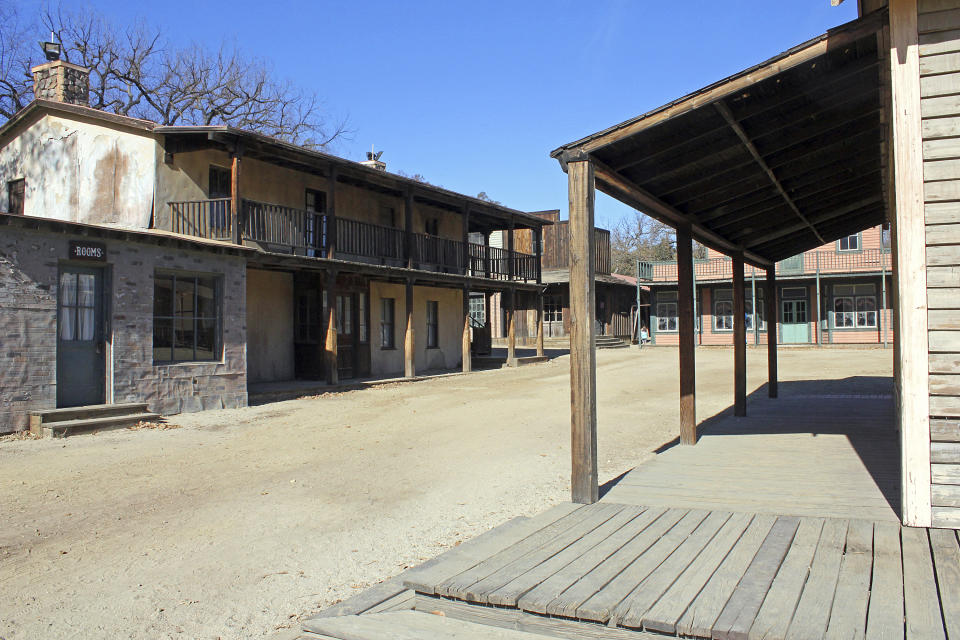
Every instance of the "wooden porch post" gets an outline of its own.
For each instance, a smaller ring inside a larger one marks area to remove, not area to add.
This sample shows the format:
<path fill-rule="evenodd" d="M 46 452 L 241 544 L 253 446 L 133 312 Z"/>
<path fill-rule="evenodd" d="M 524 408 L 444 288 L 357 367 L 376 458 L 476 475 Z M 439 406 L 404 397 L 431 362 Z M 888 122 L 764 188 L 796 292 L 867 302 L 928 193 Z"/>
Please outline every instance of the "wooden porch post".
<path fill-rule="evenodd" d="M 514 281 L 516 274 L 516 260 L 514 250 L 515 247 L 514 236 L 515 223 L 512 214 L 509 223 L 509 227 L 507 241 L 507 275 L 509 281 Z"/>
<path fill-rule="evenodd" d="M 678 275 L 678 328 L 679 350 L 680 404 L 680 443 L 685 444 L 697 444 L 696 422 L 695 375 L 695 329 L 693 283 L 692 242 L 690 227 L 679 227 L 676 232 Z"/>
<path fill-rule="evenodd" d="M 407 279 L 405 287 L 405 304 L 406 324 L 404 344 L 404 367 L 405 377 L 410 378 L 415 376 L 415 350 L 414 307 L 414 284 L 412 279 Z"/>
<path fill-rule="evenodd" d="M 464 266 L 462 273 L 468 276 L 472 275 L 470 271 L 469 228 L 470 210 L 467 204 L 463 204 L 462 209 L 463 220 L 462 241 L 463 245 L 462 250 L 462 257 Z"/>
<path fill-rule="evenodd" d="M 598 501 L 596 385 L 596 375 L 594 341 L 595 296 L 594 271 L 594 167 L 589 160 L 579 157 L 567 164 L 569 204 L 570 329 L 571 403 L 572 502 L 588 504 Z"/>
<path fill-rule="evenodd" d="M 327 245 L 327 257 L 332 259 L 336 257 L 336 249 L 338 232 L 337 228 L 336 205 L 336 196 L 337 168 L 332 165 L 329 170 L 327 194 L 326 195 L 326 209 L 325 213 L 326 217 Z"/>
<path fill-rule="evenodd" d="M 927 304 L 927 284 L 920 79 L 917 0 L 891 0 L 889 5 L 890 41 L 892 147 L 891 152 L 893 199 L 894 274 L 896 279 L 895 314 L 900 357 L 896 384 L 901 435 L 902 517 L 905 525 L 929 527 L 932 521 L 930 411 L 928 361 L 929 356 Z"/>
<path fill-rule="evenodd" d="M 338 384 L 338 349 L 336 319 L 336 310 L 337 294 L 336 287 L 337 271 L 327 271 L 325 290 L 327 301 L 326 331 L 325 344 L 325 359 L 326 383 L 333 385 Z"/>
<path fill-rule="evenodd" d="M 778 398 L 777 348 L 778 338 L 778 312 L 779 306 L 777 293 L 778 289 L 776 279 L 776 268 L 775 264 L 766 268 L 766 276 L 767 296 L 765 297 L 768 347 L 768 394 L 770 398 Z"/>
<path fill-rule="evenodd" d="M 462 368 L 463 372 L 471 372 L 472 368 L 471 351 L 470 307 L 470 290 L 469 286 L 464 286 L 462 290 L 462 309 L 463 317 L 462 340 Z"/>
<path fill-rule="evenodd" d="M 537 322 L 536 346 L 536 355 L 540 357 L 544 356 L 544 328 L 543 324 L 544 318 L 544 297 L 542 291 L 537 293 L 536 324 Z"/>
<path fill-rule="evenodd" d="M 512 286 L 508 292 L 508 328 L 508 347 L 507 362 L 508 366 L 514 366 L 516 355 L 515 325 L 516 305 L 516 292 Z"/>
<path fill-rule="evenodd" d="M 746 416 L 746 339 L 745 316 L 745 296 L 744 263 L 742 254 L 733 255 L 732 267 L 733 271 L 733 304 L 734 374 L 734 416 Z"/>
<path fill-rule="evenodd" d="M 241 158 L 242 152 L 238 144 L 232 155 L 231 172 L 231 214 L 230 218 L 231 232 L 231 239 L 234 244 L 242 244 L 242 239 L 240 223 L 241 210 L 242 204 L 240 187 L 241 171 Z"/>

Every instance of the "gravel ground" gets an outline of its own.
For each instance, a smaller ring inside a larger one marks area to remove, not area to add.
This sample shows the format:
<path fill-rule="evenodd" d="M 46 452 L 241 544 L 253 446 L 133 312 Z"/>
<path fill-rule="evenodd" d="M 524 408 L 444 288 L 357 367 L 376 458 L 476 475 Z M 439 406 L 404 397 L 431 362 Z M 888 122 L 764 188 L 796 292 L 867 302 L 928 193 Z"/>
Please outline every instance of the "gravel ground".
<path fill-rule="evenodd" d="M 244 638 L 270 636 L 318 610 L 518 515 L 531 515 L 569 497 L 569 359 L 565 355 L 544 364 L 322 396 L 243 409 L 175 416 L 176 429 L 108 432 L 43 441 L 6 439 L 0 442 L 0 634 L 6 640 L 25 638 Z M 600 482 L 614 478 L 646 459 L 677 434 L 677 352 L 669 347 L 598 352 Z M 783 349 L 779 362 L 782 380 L 891 374 L 891 351 Z M 732 399 L 732 352 L 726 348 L 698 350 L 698 415 L 702 419 L 727 407 Z M 764 351 L 749 350 L 749 389 L 762 385 L 766 370 Z"/>

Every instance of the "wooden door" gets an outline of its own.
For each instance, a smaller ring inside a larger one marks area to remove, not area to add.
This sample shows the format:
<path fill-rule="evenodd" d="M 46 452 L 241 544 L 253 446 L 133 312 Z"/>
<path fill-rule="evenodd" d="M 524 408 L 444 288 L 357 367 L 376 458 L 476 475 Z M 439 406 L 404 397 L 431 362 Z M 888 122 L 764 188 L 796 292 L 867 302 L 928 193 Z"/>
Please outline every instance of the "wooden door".
<path fill-rule="evenodd" d="M 781 342 L 785 344 L 800 344 L 809 342 L 809 329 L 807 309 L 807 300 L 803 299 L 782 300 Z"/>
<path fill-rule="evenodd" d="M 105 347 L 103 325 L 103 269 L 69 266 L 61 270 L 58 297 L 57 388 L 57 407 L 68 407 L 101 404 L 105 403 Z"/>
<path fill-rule="evenodd" d="M 338 375 L 340 379 L 349 379 L 355 377 L 355 330 L 354 323 L 355 315 L 356 293 L 341 293 L 336 296 L 337 354 Z"/>

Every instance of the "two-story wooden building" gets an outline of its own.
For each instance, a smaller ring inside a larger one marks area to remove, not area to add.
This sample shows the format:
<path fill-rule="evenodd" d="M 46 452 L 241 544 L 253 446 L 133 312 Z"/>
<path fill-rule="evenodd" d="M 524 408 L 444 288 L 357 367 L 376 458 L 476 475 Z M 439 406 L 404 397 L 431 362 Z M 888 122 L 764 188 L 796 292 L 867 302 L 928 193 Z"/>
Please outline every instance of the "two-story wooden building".
<path fill-rule="evenodd" d="M 514 303 L 537 300 L 540 256 L 488 245 L 491 232 L 542 228 L 547 220 L 386 172 L 380 162 L 359 163 L 227 126 L 162 126 L 89 108 L 83 92 L 70 92 L 68 103 L 55 88 L 38 88 L 37 99 L 0 129 L 0 222 L 4 227 L 0 244 L 0 300 L 5 304 L 0 313 L 0 432 L 24 427 L 28 410 L 142 401 L 160 413 L 245 405 L 253 386 L 295 380 L 338 381 L 364 377 L 414 376 L 417 371 L 471 367 L 471 345 L 489 346 L 489 329 L 470 325 L 469 302 L 499 292 Z M 55 79 L 61 66 L 83 82 L 86 70 L 55 60 L 34 70 Z"/>
<path fill-rule="evenodd" d="M 892 316 L 892 274 L 889 226 L 875 226 L 779 262 L 776 267 L 778 284 L 777 334 L 779 344 L 889 344 L 893 339 Z M 694 260 L 694 309 L 697 345 L 732 345 L 733 339 L 732 259 L 708 248 L 706 258 Z M 657 344 L 678 345 L 678 276 L 676 261 L 640 263 L 641 282 L 650 289 L 649 326 L 652 341 Z M 745 300 L 747 340 L 749 344 L 766 344 L 769 324 L 764 301 L 767 295 L 766 271 L 749 265 L 746 270 L 747 295 Z"/>

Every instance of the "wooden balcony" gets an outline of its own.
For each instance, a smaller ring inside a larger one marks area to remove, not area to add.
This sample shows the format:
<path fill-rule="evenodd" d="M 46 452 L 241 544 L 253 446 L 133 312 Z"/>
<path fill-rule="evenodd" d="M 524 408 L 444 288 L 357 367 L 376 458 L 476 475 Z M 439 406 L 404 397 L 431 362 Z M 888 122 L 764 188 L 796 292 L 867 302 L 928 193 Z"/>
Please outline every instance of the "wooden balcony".
<path fill-rule="evenodd" d="M 840 274 L 845 273 L 879 273 L 892 271 L 891 255 L 889 249 L 867 249 L 857 252 L 811 251 L 777 262 L 776 270 L 778 277 L 791 277 Z M 732 279 L 732 261 L 729 257 L 694 260 L 695 276 L 698 281 L 727 280 Z M 652 261 L 640 263 L 640 279 L 649 282 L 677 282 L 677 261 Z M 765 278 L 765 272 L 748 265 L 745 269 L 745 277 Z"/>
<path fill-rule="evenodd" d="M 169 231 L 201 238 L 261 244 L 266 250 L 320 258 L 335 257 L 342 260 L 399 267 L 405 267 L 412 263 L 418 270 L 466 275 L 473 277 L 510 281 L 539 282 L 541 274 L 538 256 L 499 248 L 419 233 L 408 234 L 402 229 L 367 223 L 341 216 L 333 216 L 244 198 L 238 222 L 238 238 L 233 237 L 233 220 L 230 198 L 181 202 L 170 202 Z"/>

